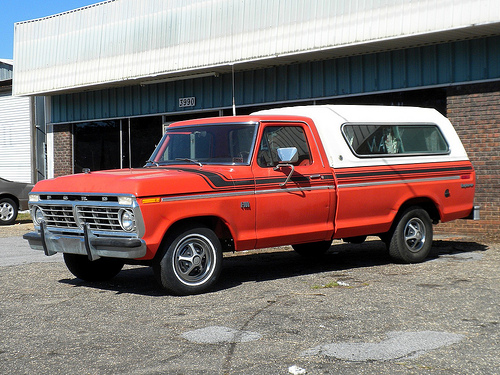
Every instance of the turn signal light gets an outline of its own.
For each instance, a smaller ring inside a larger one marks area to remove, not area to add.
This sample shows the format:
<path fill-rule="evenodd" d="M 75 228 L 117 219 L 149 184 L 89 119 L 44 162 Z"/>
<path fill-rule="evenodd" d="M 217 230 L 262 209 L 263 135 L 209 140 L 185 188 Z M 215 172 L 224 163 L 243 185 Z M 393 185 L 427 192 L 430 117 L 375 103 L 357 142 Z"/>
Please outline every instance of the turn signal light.
<path fill-rule="evenodd" d="M 142 203 L 144 204 L 153 203 L 159 203 L 161 199 L 158 197 L 154 197 L 156 198 L 148 198 L 142 199 Z"/>

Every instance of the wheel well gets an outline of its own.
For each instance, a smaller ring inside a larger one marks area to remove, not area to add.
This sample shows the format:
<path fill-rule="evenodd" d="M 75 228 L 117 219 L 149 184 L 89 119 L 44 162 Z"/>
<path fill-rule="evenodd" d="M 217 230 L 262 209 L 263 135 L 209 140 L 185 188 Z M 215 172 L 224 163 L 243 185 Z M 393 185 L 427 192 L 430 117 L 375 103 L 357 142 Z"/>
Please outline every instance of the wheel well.
<path fill-rule="evenodd" d="M 422 197 L 423 198 L 417 198 L 411 199 L 405 202 L 400 208 L 396 217 L 396 219 L 400 217 L 404 211 L 410 207 L 416 206 L 420 207 L 426 211 L 429 215 L 433 223 L 433 224 L 437 224 L 440 220 L 440 215 L 436 205 L 431 199 Z M 397 220 L 394 221 L 397 222 Z"/>
<path fill-rule="evenodd" d="M 18 198 L 16 196 L 5 193 L 4 194 L 0 194 L 0 199 L 7 198 L 13 200 L 19 210 L 19 206 L 20 206 Z"/>
<path fill-rule="evenodd" d="M 183 219 L 178 221 L 171 226 L 167 231 L 164 236 L 162 241 L 162 245 L 171 234 L 181 229 L 181 228 L 190 226 L 192 227 L 198 225 L 204 226 L 212 230 L 220 240 L 223 251 L 234 251 L 234 243 L 233 238 L 231 232 L 226 224 L 223 220 L 218 217 L 214 216 L 204 216 L 202 217 L 195 217 Z"/>

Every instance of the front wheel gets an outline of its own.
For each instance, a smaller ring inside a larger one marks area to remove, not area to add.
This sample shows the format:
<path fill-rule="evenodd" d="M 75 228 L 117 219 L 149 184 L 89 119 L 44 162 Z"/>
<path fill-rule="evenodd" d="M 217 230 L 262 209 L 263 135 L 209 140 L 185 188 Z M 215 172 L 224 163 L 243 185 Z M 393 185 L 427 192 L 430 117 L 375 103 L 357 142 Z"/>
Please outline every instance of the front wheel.
<path fill-rule="evenodd" d="M 18 212 L 18 210 L 17 206 L 13 200 L 9 198 L 3 198 L 1 199 L 0 200 L 0 225 L 8 225 L 12 224 L 16 220 Z"/>
<path fill-rule="evenodd" d="M 388 247 L 390 256 L 397 261 L 405 263 L 415 263 L 422 262 L 429 254 L 432 246 L 433 232 L 432 223 L 427 211 L 417 207 L 412 207 L 405 211 L 399 220 L 392 234 Z"/>
<path fill-rule="evenodd" d="M 168 238 L 160 258 L 153 265 L 155 276 L 162 287 L 171 293 L 178 295 L 187 295 L 200 293 L 205 291 L 214 285 L 217 280 L 221 270 L 222 264 L 222 252 L 220 242 L 214 232 L 210 228 L 199 226 L 201 227 L 186 227 L 174 233 Z"/>
<path fill-rule="evenodd" d="M 90 261 L 86 255 L 63 253 L 64 260 L 67 267 L 72 274 L 78 278 L 87 281 L 103 281 L 110 280 L 120 272 L 124 265 L 122 260 L 115 258 L 100 258 L 94 261 Z"/>

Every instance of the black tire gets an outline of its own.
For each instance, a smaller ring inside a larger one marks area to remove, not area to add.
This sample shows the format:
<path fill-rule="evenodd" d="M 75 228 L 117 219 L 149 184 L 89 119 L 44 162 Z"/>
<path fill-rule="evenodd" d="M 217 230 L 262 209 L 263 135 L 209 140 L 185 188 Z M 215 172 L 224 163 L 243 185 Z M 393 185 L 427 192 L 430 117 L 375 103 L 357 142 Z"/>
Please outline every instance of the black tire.
<path fill-rule="evenodd" d="M 432 246 L 433 232 L 432 222 L 428 213 L 423 209 L 416 207 L 411 207 L 405 211 L 400 218 L 393 232 L 388 246 L 389 254 L 395 261 L 406 263 L 416 263 L 424 261 L 429 254 Z"/>
<path fill-rule="evenodd" d="M 220 241 L 212 230 L 203 226 L 195 227 L 184 227 L 169 236 L 159 257 L 153 264 L 153 268 L 156 279 L 163 288 L 169 292 L 176 295 L 188 295 L 201 293 L 206 291 L 214 285 L 219 277 L 222 265 L 222 253 Z"/>
<path fill-rule="evenodd" d="M 86 255 L 64 253 L 64 260 L 67 267 L 72 274 L 78 278 L 87 281 L 104 281 L 109 280 L 116 276 L 120 272 L 124 265 L 122 260 L 115 258 L 100 258 L 94 261 L 90 261 Z"/>
<path fill-rule="evenodd" d="M 0 225 L 9 225 L 15 222 L 16 219 L 18 214 L 18 208 L 16 204 L 12 199 L 8 198 L 3 198 L 1 199 L 0 200 Z"/>
<path fill-rule="evenodd" d="M 322 241 L 318 242 L 292 245 L 292 249 L 302 256 L 310 258 L 322 256 L 324 254 L 330 249 L 332 242 L 330 241 Z"/>

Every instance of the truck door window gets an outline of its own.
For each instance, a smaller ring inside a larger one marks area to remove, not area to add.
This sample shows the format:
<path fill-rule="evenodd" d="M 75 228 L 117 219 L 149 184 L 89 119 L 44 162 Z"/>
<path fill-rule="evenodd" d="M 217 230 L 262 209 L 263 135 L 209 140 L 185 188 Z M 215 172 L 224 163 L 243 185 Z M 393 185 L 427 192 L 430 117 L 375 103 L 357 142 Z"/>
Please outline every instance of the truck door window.
<path fill-rule="evenodd" d="M 293 165 L 310 165 L 312 162 L 308 145 L 303 129 L 299 126 L 269 126 L 264 129 L 257 157 L 257 162 L 260 167 L 266 168 L 276 166 L 279 162 L 277 151 L 278 148 L 293 147 L 297 147 L 298 161 Z"/>

